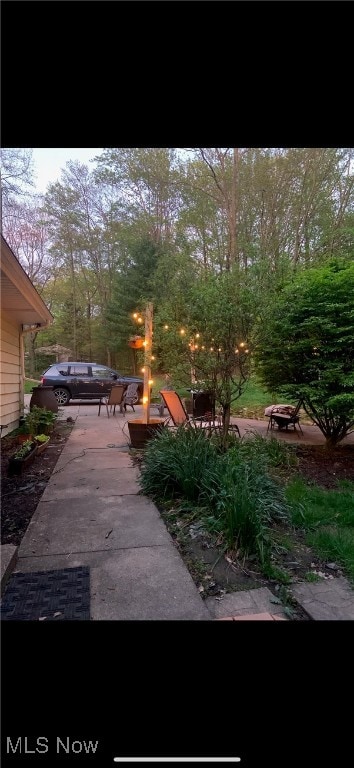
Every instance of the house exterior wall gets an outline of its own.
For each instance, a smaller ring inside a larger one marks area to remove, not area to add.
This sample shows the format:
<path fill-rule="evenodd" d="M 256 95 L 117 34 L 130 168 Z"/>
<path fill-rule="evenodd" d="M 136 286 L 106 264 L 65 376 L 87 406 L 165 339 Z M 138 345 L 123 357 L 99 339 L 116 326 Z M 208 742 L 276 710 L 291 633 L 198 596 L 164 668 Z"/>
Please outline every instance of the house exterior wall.
<path fill-rule="evenodd" d="M 1 433 L 2 437 L 7 434 L 17 427 L 20 415 L 21 399 L 21 356 L 20 325 L 10 317 L 4 310 L 1 314 L 0 355 L 0 422 L 3 427 Z"/>

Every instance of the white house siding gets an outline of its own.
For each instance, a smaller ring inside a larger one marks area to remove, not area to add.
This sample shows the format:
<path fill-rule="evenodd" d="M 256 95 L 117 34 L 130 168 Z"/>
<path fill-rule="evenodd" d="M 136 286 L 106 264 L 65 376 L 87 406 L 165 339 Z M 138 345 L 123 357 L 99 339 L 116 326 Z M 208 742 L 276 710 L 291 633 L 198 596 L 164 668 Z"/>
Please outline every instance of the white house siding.
<path fill-rule="evenodd" d="M 21 372 L 20 339 L 20 326 L 10 318 L 2 311 L 1 316 L 0 357 L 0 390 L 1 394 L 0 413 L 0 422 L 3 427 L 1 433 L 3 437 L 17 427 L 20 414 Z"/>

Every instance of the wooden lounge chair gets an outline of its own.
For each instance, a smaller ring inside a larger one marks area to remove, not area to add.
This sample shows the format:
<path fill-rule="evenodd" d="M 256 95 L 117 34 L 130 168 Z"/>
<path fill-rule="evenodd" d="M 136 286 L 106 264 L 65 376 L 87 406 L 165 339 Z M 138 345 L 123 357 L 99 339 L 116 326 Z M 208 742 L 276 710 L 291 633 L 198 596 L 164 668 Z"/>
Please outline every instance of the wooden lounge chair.
<path fill-rule="evenodd" d="M 115 410 L 117 405 L 121 406 L 120 407 L 120 412 L 123 413 L 124 394 L 126 389 L 127 389 L 126 385 L 122 385 L 113 385 L 109 395 L 100 398 L 99 406 L 98 415 L 100 415 L 101 406 L 105 405 L 107 412 L 107 416 L 109 419 L 109 406 L 112 410 L 113 407 L 113 415 L 115 415 Z"/>
<path fill-rule="evenodd" d="M 295 432 L 297 425 L 302 435 L 303 433 L 300 423 L 300 418 L 299 413 L 302 402 L 301 399 L 296 406 L 297 407 L 279 404 L 266 408 L 265 413 L 269 419 L 267 431 L 274 428 L 274 424 L 277 424 L 279 430 L 288 429 L 288 426 L 293 426 Z"/>

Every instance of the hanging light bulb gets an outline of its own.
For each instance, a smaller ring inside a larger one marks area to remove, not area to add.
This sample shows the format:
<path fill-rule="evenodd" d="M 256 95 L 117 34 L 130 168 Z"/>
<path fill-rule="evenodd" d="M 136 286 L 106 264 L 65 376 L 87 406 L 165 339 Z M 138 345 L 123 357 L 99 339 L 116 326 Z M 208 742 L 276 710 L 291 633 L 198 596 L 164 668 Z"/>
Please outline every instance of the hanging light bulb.
<path fill-rule="evenodd" d="M 164 324 L 164 329 L 167 330 L 168 330 L 169 326 L 166 324 L 165 326 Z"/>

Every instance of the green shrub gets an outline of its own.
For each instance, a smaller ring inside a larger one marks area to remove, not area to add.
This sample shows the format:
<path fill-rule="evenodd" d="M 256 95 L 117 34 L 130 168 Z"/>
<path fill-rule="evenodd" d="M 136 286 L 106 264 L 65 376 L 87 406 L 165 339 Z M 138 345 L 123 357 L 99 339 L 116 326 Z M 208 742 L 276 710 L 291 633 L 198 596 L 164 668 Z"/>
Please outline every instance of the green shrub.
<path fill-rule="evenodd" d="M 248 448 L 243 451 L 241 441 L 225 454 L 220 453 L 214 441 L 207 437 L 204 431 L 181 428 L 174 432 L 167 430 L 148 443 L 144 456 L 140 480 L 142 491 L 156 500 L 162 500 L 179 497 L 199 505 L 200 513 L 208 527 L 223 534 L 227 547 L 242 549 L 245 553 L 256 552 L 264 563 L 267 558 L 271 540 L 271 526 L 274 520 L 281 520 L 287 517 L 288 511 L 282 488 L 267 474 L 265 457 L 261 462 L 258 455 L 250 459 Z"/>
<path fill-rule="evenodd" d="M 141 472 L 140 481 L 142 492 L 156 499 L 170 498 L 176 496 L 182 496 L 189 500 L 194 501 L 198 500 L 205 477 L 212 471 L 212 467 L 218 459 L 217 449 L 206 436 L 203 430 L 194 430 L 181 427 L 177 431 L 164 430 L 148 443 L 145 452 Z"/>
<path fill-rule="evenodd" d="M 288 509 L 285 499 L 283 489 L 267 473 L 264 467 L 255 460 L 245 459 L 240 452 L 238 456 L 232 451 L 219 462 L 219 487 L 214 483 L 212 488 L 208 488 L 205 482 L 204 487 L 204 494 L 214 501 L 215 507 L 215 513 L 228 546 L 234 548 L 240 548 L 245 554 L 254 553 L 258 554 L 262 562 L 266 559 L 271 543 L 271 526 L 274 520 L 288 519 Z"/>

